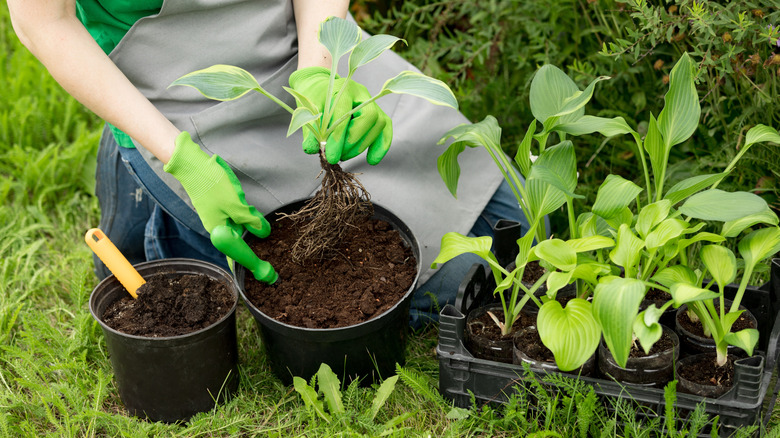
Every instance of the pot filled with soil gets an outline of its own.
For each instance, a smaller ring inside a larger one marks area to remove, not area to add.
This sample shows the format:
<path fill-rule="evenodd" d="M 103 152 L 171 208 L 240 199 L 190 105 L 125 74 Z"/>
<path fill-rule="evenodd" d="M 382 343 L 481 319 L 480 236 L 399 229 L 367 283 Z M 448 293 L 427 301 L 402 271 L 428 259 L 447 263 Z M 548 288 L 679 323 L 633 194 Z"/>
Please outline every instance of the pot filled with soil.
<path fill-rule="evenodd" d="M 284 207 L 266 216 L 272 223 L 272 233 L 268 238 L 258 239 L 249 234 L 244 234 L 251 248 L 262 259 L 270 262 L 279 274 L 279 279 L 271 286 L 258 281 L 240 265 L 236 265 L 235 275 L 244 301 L 257 323 L 272 370 L 285 384 L 291 383 L 293 375 L 307 379 L 314 375 L 322 363 L 326 363 L 338 374 L 349 380 L 362 378 L 365 383 L 394 374 L 396 363 L 404 364 L 411 298 L 421 269 L 418 243 L 407 226 L 396 216 L 379 205 L 373 205 L 373 215 L 367 220 L 360 222 L 330 257 L 301 263 L 291 256 L 291 250 L 300 233 L 299 227 L 285 215 L 298 211 L 307 201 L 300 201 Z"/>
<path fill-rule="evenodd" d="M 691 320 L 687 305 L 683 305 L 676 311 L 675 324 L 675 330 L 680 338 L 681 348 L 681 352 L 684 356 L 702 353 L 715 353 L 715 343 L 712 338 L 704 333 L 701 322 Z M 743 312 L 732 326 L 731 331 L 736 332 L 744 329 L 753 328 L 758 328 L 757 318 L 744 306 L 739 306 Z M 741 349 L 732 345 L 728 345 L 728 353 L 731 355 L 745 356 L 745 352 Z M 731 300 L 724 300 L 728 309 L 731 304 Z M 715 303 L 715 308 L 720 309 L 719 304 Z"/>
<path fill-rule="evenodd" d="M 674 330 L 662 325 L 663 332 L 661 338 L 654 344 L 649 353 L 645 353 L 644 349 L 637 343 L 631 347 L 625 367 L 619 367 L 603 340 L 599 343 L 598 358 L 599 369 L 602 374 L 619 382 L 643 386 L 662 388 L 673 378 L 674 364 L 680 354 L 680 341 Z"/>
<path fill-rule="evenodd" d="M 196 413 L 211 410 L 217 404 L 227 400 L 237 391 L 238 379 L 235 311 L 238 299 L 238 288 L 231 275 L 215 265 L 192 259 L 168 259 L 138 264 L 134 266 L 146 283 L 137 290 L 137 299 L 133 298 L 113 274 L 95 286 L 89 301 L 90 311 L 103 330 L 121 400 L 132 415 L 156 421 L 172 422 L 185 421 Z"/>
<path fill-rule="evenodd" d="M 722 366 L 717 366 L 715 353 L 702 353 L 686 357 L 677 362 L 675 370 L 677 375 L 679 391 L 704 397 L 717 398 L 722 396 L 732 389 L 736 382 L 746 387 L 754 386 L 760 382 L 762 373 L 764 369 L 764 356 L 738 357 L 728 354 L 726 363 Z"/>
<path fill-rule="evenodd" d="M 584 364 L 575 370 L 564 372 L 557 367 L 553 353 L 548 348 L 544 346 L 535 327 L 526 327 L 516 332 L 513 337 L 513 359 L 512 363 L 519 365 L 526 363 L 530 364 L 531 369 L 550 372 L 550 371 L 561 372 L 581 376 L 593 376 L 596 369 L 596 354 L 592 355 Z"/>
<path fill-rule="evenodd" d="M 477 358 L 506 363 L 512 363 L 513 348 L 512 343 L 513 336 L 516 331 L 535 324 L 535 316 L 530 316 L 521 312 L 518 320 L 514 322 L 510 333 L 504 335 L 496 321 L 505 321 L 502 306 L 494 304 L 477 308 L 469 313 L 466 320 L 465 333 L 465 347 Z"/>

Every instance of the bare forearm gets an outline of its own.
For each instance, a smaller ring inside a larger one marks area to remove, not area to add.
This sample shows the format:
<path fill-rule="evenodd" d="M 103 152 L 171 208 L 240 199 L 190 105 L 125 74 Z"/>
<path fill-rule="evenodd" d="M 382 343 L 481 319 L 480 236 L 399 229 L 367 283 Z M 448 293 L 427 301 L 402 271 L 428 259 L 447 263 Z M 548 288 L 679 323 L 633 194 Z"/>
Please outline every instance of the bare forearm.
<path fill-rule="evenodd" d="M 297 28 L 299 49 L 298 68 L 317 66 L 331 68 L 331 59 L 326 49 L 317 41 L 317 34 L 320 23 L 330 16 L 345 18 L 349 4 L 349 0 L 293 0 Z"/>
<path fill-rule="evenodd" d="M 102 50 L 75 16 L 75 6 L 72 1 L 8 0 L 13 25 L 21 41 L 45 66 L 53 77 L 67 92 L 100 117 L 128 134 L 165 163 L 169 160 L 174 146 L 174 139 L 179 132 L 129 81 Z"/>

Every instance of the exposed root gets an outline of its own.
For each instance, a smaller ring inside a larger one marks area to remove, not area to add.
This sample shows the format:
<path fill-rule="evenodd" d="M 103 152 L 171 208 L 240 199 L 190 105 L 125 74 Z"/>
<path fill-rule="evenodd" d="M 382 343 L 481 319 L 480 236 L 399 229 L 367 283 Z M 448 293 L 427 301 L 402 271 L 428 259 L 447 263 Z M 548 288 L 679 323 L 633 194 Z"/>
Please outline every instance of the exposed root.
<path fill-rule="evenodd" d="M 370 195 L 354 174 L 343 171 L 339 165 L 331 165 L 320 155 L 320 160 L 323 170 L 321 174 L 322 180 L 320 190 L 298 212 L 283 215 L 301 226 L 301 233 L 292 249 L 292 257 L 299 262 L 303 262 L 331 257 L 338 249 L 340 243 L 364 221 L 373 216 L 373 206 L 370 201 Z"/>

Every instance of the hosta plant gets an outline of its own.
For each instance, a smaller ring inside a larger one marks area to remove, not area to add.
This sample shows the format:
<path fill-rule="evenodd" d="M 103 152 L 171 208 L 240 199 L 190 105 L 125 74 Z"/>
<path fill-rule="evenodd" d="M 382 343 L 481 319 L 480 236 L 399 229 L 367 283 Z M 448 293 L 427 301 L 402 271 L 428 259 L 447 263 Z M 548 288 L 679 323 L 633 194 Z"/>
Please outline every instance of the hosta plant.
<path fill-rule="evenodd" d="M 370 210 L 370 204 L 364 188 L 353 174 L 343 171 L 338 164 L 330 164 L 326 158 L 326 147 L 329 136 L 363 108 L 382 97 L 393 93 L 408 94 L 423 98 L 435 104 L 457 108 L 458 104 L 452 92 L 443 82 L 413 71 L 405 71 L 386 81 L 379 92 L 346 113 L 338 116 L 333 113 L 355 71 L 362 66 L 374 60 L 401 39 L 388 35 L 374 35 L 363 40 L 361 29 L 350 21 L 335 17 L 330 17 L 320 24 L 318 40 L 326 47 L 332 58 L 326 100 L 321 110 L 313 97 L 287 87 L 283 89 L 295 98 L 296 105 L 295 109 L 263 88 L 251 74 L 238 66 L 216 65 L 184 75 L 171 84 L 192 87 L 208 98 L 221 101 L 227 101 L 237 99 L 251 92 L 257 92 L 267 97 L 290 113 L 291 118 L 287 135 L 291 135 L 301 129 L 305 129 L 320 145 L 320 160 L 323 170 L 321 188 L 310 202 L 292 218 L 303 221 L 302 234 L 294 249 L 295 258 L 309 258 L 323 253 L 345 237 L 353 228 L 354 221 L 366 216 L 366 212 Z M 349 54 L 346 80 L 338 81 L 337 68 L 340 58 Z"/>

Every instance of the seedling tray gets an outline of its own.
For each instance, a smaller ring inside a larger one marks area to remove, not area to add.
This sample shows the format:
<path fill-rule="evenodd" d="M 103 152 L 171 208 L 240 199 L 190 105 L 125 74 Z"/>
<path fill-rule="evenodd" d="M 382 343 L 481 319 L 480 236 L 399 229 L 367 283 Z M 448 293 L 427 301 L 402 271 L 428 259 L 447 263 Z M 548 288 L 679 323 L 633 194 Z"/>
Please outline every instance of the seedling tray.
<path fill-rule="evenodd" d="M 678 393 L 676 403 L 677 414 L 683 422 L 701 402 L 705 404 L 705 412 L 711 419 L 717 415 L 720 436 L 730 436 L 739 428 L 767 423 L 773 410 L 780 384 L 772 382 L 778 362 L 780 335 L 780 258 L 772 261 L 771 281 L 763 286 L 749 289 L 745 294 L 742 303 L 757 317 L 760 333 L 759 350 L 753 357 L 737 360 L 735 366 L 735 384 L 727 393 L 716 399 Z M 445 306 L 440 313 L 440 327 L 437 351 L 440 368 L 439 389 L 442 395 L 452 400 L 457 407 L 470 407 L 473 397 L 477 405 L 506 402 L 513 391 L 517 391 L 529 377 L 522 366 L 491 361 L 476 358 L 464 347 L 464 332 L 466 316 L 470 310 L 494 302 L 492 278 L 485 267 L 476 263 L 469 271 L 460 286 L 455 304 Z M 654 417 L 663 417 L 665 410 L 664 390 L 621 384 L 607 378 L 580 377 L 579 379 L 592 386 L 609 409 L 618 399 L 633 400 L 644 408 L 637 411 L 649 421 Z M 727 289 L 727 297 L 732 297 L 737 288 L 733 285 Z M 544 371 L 533 372 L 536 378 L 543 377 Z M 554 386 L 545 382 L 549 390 L 555 390 Z M 706 429 L 702 437 L 711 436 Z"/>

